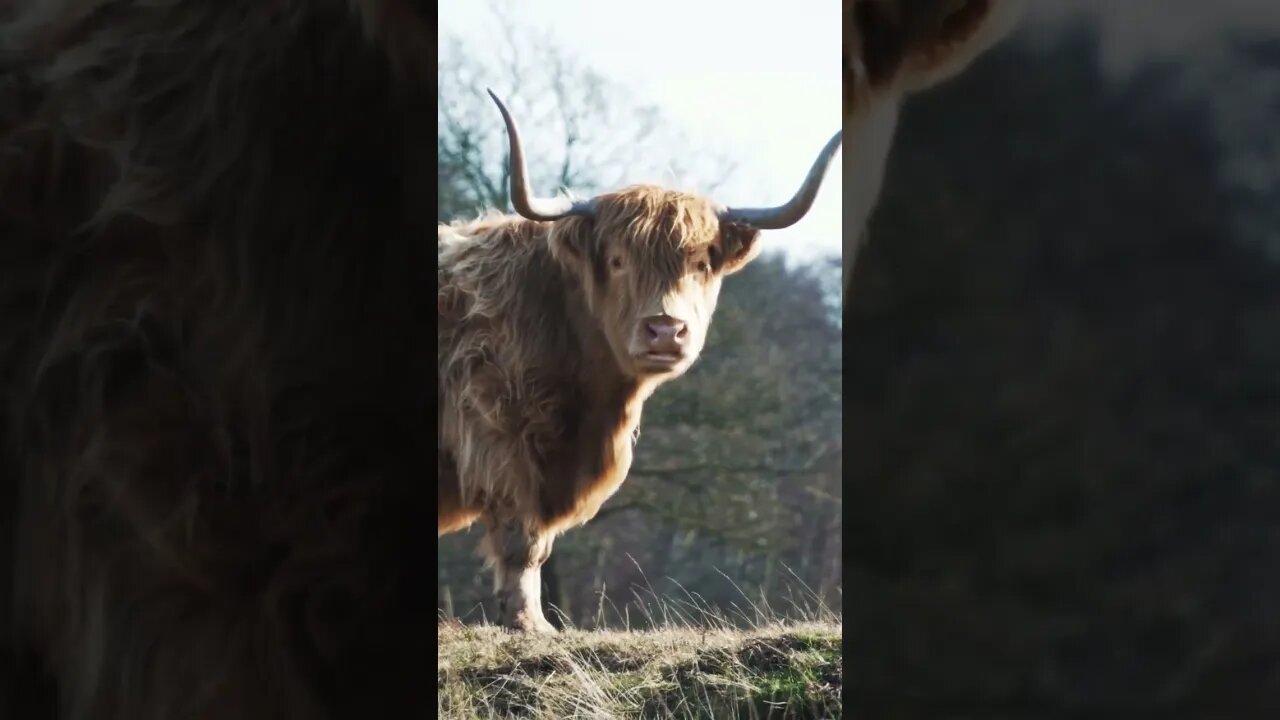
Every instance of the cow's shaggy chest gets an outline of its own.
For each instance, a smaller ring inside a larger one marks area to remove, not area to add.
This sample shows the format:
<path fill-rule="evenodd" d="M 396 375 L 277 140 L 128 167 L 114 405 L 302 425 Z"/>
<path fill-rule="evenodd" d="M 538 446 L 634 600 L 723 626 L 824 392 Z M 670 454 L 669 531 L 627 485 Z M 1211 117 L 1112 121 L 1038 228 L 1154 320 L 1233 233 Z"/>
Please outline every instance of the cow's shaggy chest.
<path fill-rule="evenodd" d="M 579 390 L 564 396 L 565 403 L 560 408 L 559 433 L 539 438 L 539 444 L 548 451 L 539 458 L 542 482 L 539 492 L 540 508 L 544 524 L 559 530 L 584 523 L 596 514 L 603 503 L 616 492 L 626 477 L 632 463 L 634 435 L 639 425 L 642 402 L 634 387 L 618 387 L 602 393 Z"/>

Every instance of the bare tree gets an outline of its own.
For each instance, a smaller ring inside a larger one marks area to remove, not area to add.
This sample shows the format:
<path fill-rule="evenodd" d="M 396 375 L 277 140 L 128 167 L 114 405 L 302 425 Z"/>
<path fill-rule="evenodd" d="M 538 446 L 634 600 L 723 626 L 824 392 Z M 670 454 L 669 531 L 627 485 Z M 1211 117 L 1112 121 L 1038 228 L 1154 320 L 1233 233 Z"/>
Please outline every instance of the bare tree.
<path fill-rule="evenodd" d="M 530 169 L 534 185 L 544 192 L 561 189 L 587 194 L 659 176 L 699 187 L 704 192 L 712 191 L 726 180 L 735 166 L 718 153 L 689 147 L 688 138 L 665 123 L 656 107 L 636 101 L 624 86 L 614 83 L 584 65 L 545 34 L 519 32 L 497 3 L 492 6 L 501 42 L 486 47 L 486 55 L 475 54 L 461 38 L 452 35 L 443 42 L 438 62 L 438 154 L 440 178 L 437 218 L 445 220 L 490 208 L 507 209 L 506 135 L 501 119 L 484 89 L 494 88 L 519 120 L 531 150 Z"/>

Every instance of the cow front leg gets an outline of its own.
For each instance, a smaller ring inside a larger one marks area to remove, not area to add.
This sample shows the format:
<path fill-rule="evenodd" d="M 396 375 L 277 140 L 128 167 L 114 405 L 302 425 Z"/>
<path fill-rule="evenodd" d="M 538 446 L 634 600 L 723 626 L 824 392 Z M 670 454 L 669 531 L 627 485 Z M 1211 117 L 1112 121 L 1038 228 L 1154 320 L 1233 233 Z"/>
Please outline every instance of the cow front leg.
<path fill-rule="evenodd" d="M 498 610 L 498 621 L 503 627 L 531 632 L 554 633 L 555 629 L 546 619 L 542 611 L 541 596 L 541 567 L 551 553 L 553 537 L 548 533 L 531 532 L 518 523 L 491 521 L 486 524 L 487 529 L 484 546 L 487 558 L 493 568 L 495 584 L 495 598 Z"/>

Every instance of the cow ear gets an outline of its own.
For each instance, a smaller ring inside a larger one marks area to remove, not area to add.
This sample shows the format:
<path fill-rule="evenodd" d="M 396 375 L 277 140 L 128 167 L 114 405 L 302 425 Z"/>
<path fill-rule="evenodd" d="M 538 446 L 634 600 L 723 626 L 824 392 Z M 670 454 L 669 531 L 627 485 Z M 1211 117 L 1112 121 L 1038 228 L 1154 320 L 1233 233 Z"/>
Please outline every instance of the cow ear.
<path fill-rule="evenodd" d="M 553 224 L 549 240 L 552 255 L 567 268 L 579 269 L 589 256 L 593 232 L 592 224 L 588 218 L 575 217 L 557 221 Z"/>
<path fill-rule="evenodd" d="M 938 84 L 958 74 L 965 69 L 980 55 L 1011 32 L 1025 7 L 1022 0 L 953 0 L 941 4 L 941 12 L 935 11 L 934 17 L 928 18 L 927 29 L 914 38 L 908 60 L 907 90 L 918 90 Z"/>
<path fill-rule="evenodd" d="M 722 271 L 724 275 L 732 274 L 740 270 L 758 255 L 761 249 L 761 245 L 758 241 L 760 233 L 759 229 L 735 223 L 729 223 L 722 226 L 722 238 L 724 253 Z"/>
<path fill-rule="evenodd" d="M 977 57 L 1011 30 L 1023 7 L 1023 0 L 935 0 L 931 2 L 908 3 L 904 0 L 862 0 L 851 3 L 846 32 L 854 35 L 853 51 L 857 53 L 874 86 L 893 85 L 906 92 L 915 92 L 939 83 L 959 73 Z"/>

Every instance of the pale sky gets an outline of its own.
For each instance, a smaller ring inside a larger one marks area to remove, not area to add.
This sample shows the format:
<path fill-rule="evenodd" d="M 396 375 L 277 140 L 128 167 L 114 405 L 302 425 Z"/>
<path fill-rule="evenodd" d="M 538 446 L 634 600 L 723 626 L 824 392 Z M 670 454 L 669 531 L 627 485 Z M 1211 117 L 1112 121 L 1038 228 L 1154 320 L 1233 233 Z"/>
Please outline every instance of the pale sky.
<path fill-rule="evenodd" d="M 623 3 L 582 0 L 527 0 L 506 5 L 516 26 L 551 34 L 557 45 L 603 76 L 632 90 L 636 103 L 655 105 L 669 123 L 677 124 L 694 147 L 709 147 L 736 162 L 736 172 L 716 189 L 715 200 L 728 205 L 777 205 L 795 193 L 818 152 L 841 125 L 840 6 L 831 0 L 797 0 L 789 2 L 714 0 L 651 0 Z M 766 251 L 779 249 L 798 260 L 841 253 L 841 155 L 837 155 L 809 215 L 790 229 L 762 233 Z M 457 36 L 480 47 L 492 41 L 494 22 L 490 4 L 481 0 L 444 0 L 438 4 L 439 36 Z"/>

